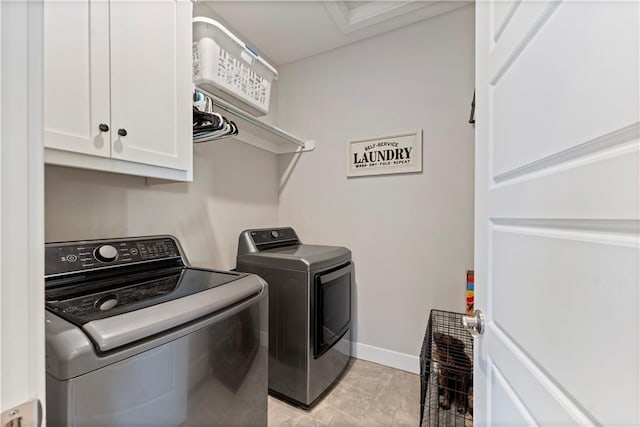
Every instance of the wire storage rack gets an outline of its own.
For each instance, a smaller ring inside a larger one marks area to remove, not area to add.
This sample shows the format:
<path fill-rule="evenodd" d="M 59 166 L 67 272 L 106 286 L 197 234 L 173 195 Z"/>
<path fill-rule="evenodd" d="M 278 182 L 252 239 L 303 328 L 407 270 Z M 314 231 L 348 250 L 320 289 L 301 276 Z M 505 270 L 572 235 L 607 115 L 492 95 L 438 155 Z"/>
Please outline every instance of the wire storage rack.
<path fill-rule="evenodd" d="M 462 325 L 462 318 L 465 314 L 439 310 L 431 310 L 420 356 L 421 396 L 420 426 L 425 427 L 473 427 L 473 337 Z"/>

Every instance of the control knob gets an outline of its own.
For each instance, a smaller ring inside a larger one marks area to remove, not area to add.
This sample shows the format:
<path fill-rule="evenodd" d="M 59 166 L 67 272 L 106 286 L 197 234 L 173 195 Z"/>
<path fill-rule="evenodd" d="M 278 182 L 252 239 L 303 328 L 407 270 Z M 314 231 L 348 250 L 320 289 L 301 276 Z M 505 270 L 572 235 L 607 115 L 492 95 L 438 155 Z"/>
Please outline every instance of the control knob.
<path fill-rule="evenodd" d="M 101 311 L 107 311 L 116 306 L 118 302 L 118 299 L 116 295 L 109 295 L 101 297 L 93 304 L 93 305 Z"/>
<path fill-rule="evenodd" d="M 274 230 L 270 232 L 271 236 L 271 237 L 275 239 L 279 237 L 279 233 L 275 230 Z"/>
<path fill-rule="evenodd" d="M 112 262 L 116 260 L 118 256 L 118 252 L 117 252 L 116 248 L 110 245 L 101 245 L 94 251 L 94 255 L 97 260 L 103 262 Z"/>

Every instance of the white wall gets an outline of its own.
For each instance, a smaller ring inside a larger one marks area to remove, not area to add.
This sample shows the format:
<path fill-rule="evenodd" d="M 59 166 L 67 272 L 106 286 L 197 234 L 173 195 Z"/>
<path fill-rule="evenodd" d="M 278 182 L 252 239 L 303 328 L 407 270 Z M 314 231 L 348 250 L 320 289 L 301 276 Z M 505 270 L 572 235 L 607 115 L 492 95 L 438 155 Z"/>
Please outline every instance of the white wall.
<path fill-rule="evenodd" d="M 52 166 L 46 166 L 45 187 L 46 241 L 55 241 L 173 233 L 181 242 L 192 264 L 205 267 L 225 269 L 234 268 L 238 236 L 242 229 L 273 226 L 277 221 L 277 160 L 275 155 L 240 142 L 229 139 L 211 143 L 197 144 L 194 148 L 194 182 L 146 186 L 144 178 Z"/>
<path fill-rule="evenodd" d="M 467 123 L 473 91 L 474 71 L 474 8 L 466 7 L 411 26 L 288 65 L 280 68 L 278 113 L 279 125 L 290 132 L 317 140 L 317 150 L 296 157 L 289 155 L 280 158 L 281 188 L 279 210 L 279 224 L 294 226 L 304 242 L 347 246 L 352 250 L 356 266 L 355 342 L 359 357 L 415 371 L 429 310 L 433 308 L 463 311 L 465 306 L 465 271 L 473 267 L 473 127 Z M 423 173 L 364 177 L 347 179 L 345 175 L 345 142 L 350 139 L 388 134 L 418 128 L 424 129 Z M 292 162 L 298 162 L 289 174 L 285 172 Z"/>

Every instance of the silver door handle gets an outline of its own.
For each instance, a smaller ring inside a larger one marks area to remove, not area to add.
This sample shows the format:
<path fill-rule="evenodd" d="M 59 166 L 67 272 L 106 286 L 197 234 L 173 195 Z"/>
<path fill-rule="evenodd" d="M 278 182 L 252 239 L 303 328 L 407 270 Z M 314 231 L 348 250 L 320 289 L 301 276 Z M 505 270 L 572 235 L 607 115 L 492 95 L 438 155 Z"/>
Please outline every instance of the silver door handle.
<path fill-rule="evenodd" d="M 42 422 L 42 409 L 40 401 L 38 399 L 34 399 L 2 412 L 0 419 L 0 426 L 5 427 L 40 427 Z"/>
<path fill-rule="evenodd" d="M 462 324 L 474 337 L 484 333 L 485 327 L 485 318 L 483 313 L 479 310 L 475 310 L 474 316 L 462 316 Z"/>

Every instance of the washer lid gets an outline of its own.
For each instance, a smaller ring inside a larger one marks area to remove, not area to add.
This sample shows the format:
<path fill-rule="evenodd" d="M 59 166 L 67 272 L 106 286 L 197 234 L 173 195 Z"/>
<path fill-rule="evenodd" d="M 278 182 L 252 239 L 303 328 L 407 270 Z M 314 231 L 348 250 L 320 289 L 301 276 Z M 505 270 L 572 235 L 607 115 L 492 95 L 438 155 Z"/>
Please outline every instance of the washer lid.
<path fill-rule="evenodd" d="M 190 267 L 172 267 L 150 271 L 146 270 L 112 275 L 99 279 L 78 280 L 72 284 L 56 287 L 51 286 L 45 291 L 46 308 L 66 320 L 79 326 L 92 321 L 120 315 L 194 294 L 232 282 L 244 276 L 240 273 L 208 270 Z"/>
<path fill-rule="evenodd" d="M 351 251 L 344 247 L 332 246 L 300 244 L 266 250 L 256 253 L 245 254 L 238 257 L 239 262 L 268 267 L 306 271 L 319 270 L 350 261 L 351 257 Z"/>
<path fill-rule="evenodd" d="M 240 302 L 263 292 L 265 288 L 264 282 L 255 275 L 246 275 L 238 279 L 216 287 L 180 298 L 119 315 L 91 321 L 82 325 L 82 329 L 92 340 L 101 352 L 108 351 L 152 336 L 224 310 Z"/>

